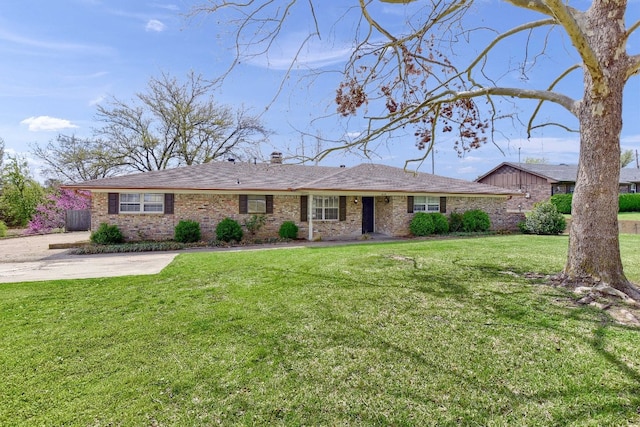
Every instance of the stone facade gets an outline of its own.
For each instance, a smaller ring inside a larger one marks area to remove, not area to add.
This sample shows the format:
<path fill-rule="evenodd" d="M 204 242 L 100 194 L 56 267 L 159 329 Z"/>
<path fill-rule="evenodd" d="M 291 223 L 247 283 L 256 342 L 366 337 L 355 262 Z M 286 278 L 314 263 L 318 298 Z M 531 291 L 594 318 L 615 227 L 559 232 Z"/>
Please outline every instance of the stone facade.
<path fill-rule="evenodd" d="M 180 220 L 194 220 L 200 224 L 203 240 L 207 241 L 215 238 L 215 228 L 220 221 L 227 217 L 234 219 L 243 225 L 253 214 L 239 214 L 238 194 L 211 194 L 207 193 L 189 194 L 174 194 L 174 214 L 108 214 L 108 193 L 94 192 L 92 199 L 92 231 L 96 230 L 102 223 L 118 226 L 127 240 L 169 240 L 173 238 L 175 227 Z M 491 219 L 493 230 L 516 230 L 518 222 L 524 219 L 523 214 L 507 213 L 507 198 L 495 197 L 446 197 L 446 213 L 466 211 L 472 209 L 481 209 L 488 213 Z M 374 196 L 374 221 L 376 233 L 392 236 L 407 236 L 409 232 L 409 224 L 414 214 L 407 212 L 407 196 Z M 309 222 L 300 221 L 300 195 L 273 195 L 273 213 L 266 215 L 266 224 L 252 237 L 259 238 L 277 237 L 281 224 L 286 221 L 294 221 L 299 228 L 298 237 L 305 239 L 309 236 Z M 353 239 L 362 236 L 362 204 L 354 202 L 357 197 L 350 196 L 346 198 L 346 221 L 313 221 L 313 239 Z M 245 236 L 250 236 L 245 227 Z"/>

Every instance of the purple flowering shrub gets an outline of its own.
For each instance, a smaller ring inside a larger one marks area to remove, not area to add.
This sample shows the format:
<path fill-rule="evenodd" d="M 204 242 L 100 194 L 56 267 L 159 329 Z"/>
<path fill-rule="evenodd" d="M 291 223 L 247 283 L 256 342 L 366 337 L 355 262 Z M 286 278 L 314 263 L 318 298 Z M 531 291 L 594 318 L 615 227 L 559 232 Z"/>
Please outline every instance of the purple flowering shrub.
<path fill-rule="evenodd" d="M 28 234 L 37 234 L 46 233 L 58 228 L 64 228 L 65 224 L 65 214 L 67 210 L 82 210 L 89 209 L 91 201 L 89 192 L 66 190 L 68 189 L 56 189 L 45 196 L 45 201 L 36 207 L 36 211 L 28 225 L 26 232 Z"/>

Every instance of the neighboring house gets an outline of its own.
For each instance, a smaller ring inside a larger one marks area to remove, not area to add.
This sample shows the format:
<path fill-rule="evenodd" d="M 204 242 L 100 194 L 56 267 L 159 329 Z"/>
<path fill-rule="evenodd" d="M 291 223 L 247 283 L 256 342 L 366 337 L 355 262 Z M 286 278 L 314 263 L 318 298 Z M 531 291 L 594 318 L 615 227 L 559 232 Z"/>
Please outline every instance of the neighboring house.
<path fill-rule="evenodd" d="M 234 162 L 218 162 L 95 180 L 65 186 L 69 188 L 87 190 L 92 193 L 92 230 L 96 229 L 101 223 L 116 224 L 128 240 L 156 239 L 160 240 L 173 238 L 175 225 L 182 219 L 199 222 L 204 239 L 214 238 L 216 225 L 227 216 L 242 224 L 253 215 L 266 215 L 266 224 L 259 232 L 259 236 L 276 236 L 283 221 L 294 221 L 300 229 L 299 236 L 310 240 L 352 238 L 369 233 L 378 233 L 391 236 L 409 235 L 408 224 L 416 211 L 449 213 L 481 208 L 490 215 L 493 230 L 516 229 L 522 215 L 507 214 L 506 201 L 515 195 L 512 190 L 428 174 L 407 172 L 400 168 L 369 164 L 347 168 L 282 164 L 273 158 L 272 163 L 257 164 Z"/>
<path fill-rule="evenodd" d="M 554 194 L 565 194 L 574 192 L 577 175 L 578 165 L 561 164 L 557 165 L 516 163 L 505 162 L 477 178 L 476 182 L 500 187 L 522 193 L 525 198 L 514 198 L 508 201 L 508 210 L 513 211 L 523 211 L 530 210 L 535 203 L 547 200 Z M 622 168 L 620 179 L 620 193 L 635 193 L 640 185 L 640 169 Z"/>

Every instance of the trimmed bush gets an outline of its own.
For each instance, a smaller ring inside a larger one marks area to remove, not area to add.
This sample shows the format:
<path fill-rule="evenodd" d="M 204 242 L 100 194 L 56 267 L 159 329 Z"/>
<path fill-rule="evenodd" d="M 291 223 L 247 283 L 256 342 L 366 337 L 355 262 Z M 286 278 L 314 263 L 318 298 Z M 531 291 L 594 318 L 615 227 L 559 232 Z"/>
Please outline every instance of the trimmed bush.
<path fill-rule="evenodd" d="M 428 213 L 424 212 L 417 212 L 413 217 L 410 223 L 409 228 L 412 235 L 417 236 L 426 236 L 435 233 L 435 226 L 432 217 Z"/>
<path fill-rule="evenodd" d="M 554 204 L 550 202 L 542 202 L 534 205 L 532 211 L 525 214 L 526 218 L 523 225 L 520 225 L 520 229 L 526 233 L 542 235 L 556 235 L 562 233 L 566 227 L 566 221 L 562 213 L 559 212 Z"/>
<path fill-rule="evenodd" d="M 115 225 L 109 225 L 106 223 L 102 223 L 96 231 L 91 234 L 90 239 L 92 243 L 103 245 L 118 244 L 124 242 L 124 237 L 122 233 L 119 228 Z"/>
<path fill-rule="evenodd" d="M 572 198 L 572 194 L 558 194 L 551 196 L 550 201 L 556 208 L 559 213 L 566 214 L 570 214 L 571 212 Z"/>
<path fill-rule="evenodd" d="M 201 231 L 199 223 L 197 221 L 189 220 L 181 220 L 176 226 L 174 232 L 174 239 L 176 242 L 187 243 L 192 243 L 197 242 L 201 240 Z"/>
<path fill-rule="evenodd" d="M 449 231 L 453 233 L 463 231 L 463 214 L 455 212 L 452 212 L 449 216 Z"/>
<path fill-rule="evenodd" d="M 462 220 L 463 224 L 463 231 L 468 232 L 484 232 L 489 230 L 491 225 L 489 217 L 487 213 L 481 210 L 471 210 L 464 212 Z"/>
<path fill-rule="evenodd" d="M 242 228 L 238 222 L 232 219 L 227 217 L 218 224 L 216 228 L 216 236 L 218 240 L 226 242 L 236 241 L 238 242 L 242 240 L 243 234 Z"/>
<path fill-rule="evenodd" d="M 8 228 L 4 222 L 2 221 L 0 221 L 0 237 L 6 237 L 7 232 Z"/>
<path fill-rule="evenodd" d="M 427 214 L 431 217 L 434 227 L 434 234 L 445 234 L 449 232 L 449 223 L 446 216 L 444 214 L 436 212 Z"/>
<path fill-rule="evenodd" d="M 279 229 L 279 237 L 285 239 L 296 239 L 299 228 L 294 222 L 290 221 L 286 221 L 282 223 Z"/>
<path fill-rule="evenodd" d="M 640 194 L 619 194 L 619 212 L 640 212 Z"/>

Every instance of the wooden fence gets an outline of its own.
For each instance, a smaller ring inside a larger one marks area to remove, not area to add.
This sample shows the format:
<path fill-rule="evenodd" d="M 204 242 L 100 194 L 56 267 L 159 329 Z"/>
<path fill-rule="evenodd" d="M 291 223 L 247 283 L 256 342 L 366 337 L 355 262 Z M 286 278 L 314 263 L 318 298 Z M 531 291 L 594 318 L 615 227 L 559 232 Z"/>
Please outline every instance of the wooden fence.
<path fill-rule="evenodd" d="M 90 210 L 67 210 L 65 220 L 65 229 L 67 232 L 74 231 L 86 231 L 91 229 L 91 217 Z"/>

